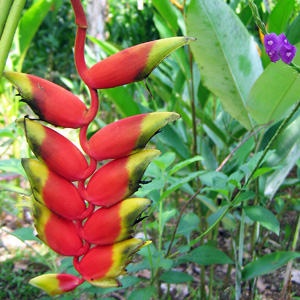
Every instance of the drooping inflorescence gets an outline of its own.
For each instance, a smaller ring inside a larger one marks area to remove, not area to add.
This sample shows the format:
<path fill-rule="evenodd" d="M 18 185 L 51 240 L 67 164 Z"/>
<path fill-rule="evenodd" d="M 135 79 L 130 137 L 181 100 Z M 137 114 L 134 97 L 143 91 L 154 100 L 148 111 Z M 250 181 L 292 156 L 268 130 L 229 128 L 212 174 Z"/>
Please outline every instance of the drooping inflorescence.
<path fill-rule="evenodd" d="M 74 289 L 85 281 L 99 287 L 117 287 L 121 285 L 117 277 L 126 273 L 126 267 L 131 261 L 133 254 L 150 243 L 132 237 L 136 224 L 143 219 L 142 214 L 150 205 L 151 201 L 145 198 L 130 198 L 139 188 L 143 174 L 152 160 L 161 153 L 157 150 L 144 150 L 147 143 L 161 128 L 180 117 L 176 112 L 159 112 L 147 113 L 126 118 L 108 125 L 97 132 L 88 140 L 87 135 L 88 126 L 96 117 L 99 106 L 97 89 L 114 87 L 146 78 L 153 69 L 170 53 L 181 46 L 195 40 L 187 37 L 176 37 L 141 44 L 117 53 L 88 69 L 84 60 L 84 47 L 86 31 L 86 20 L 80 0 L 71 0 L 78 26 L 75 47 L 75 62 L 79 75 L 88 86 L 91 96 L 91 105 L 89 109 L 80 99 L 60 86 L 41 78 L 31 75 L 6 71 L 4 75 L 18 90 L 21 97 L 40 119 L 36 121 L 27 117 L 17 121 L 24 130 L 28 144 L 37 159 L 23 158 L 22 163 L 32 187 L 32 209 L 35 225 L 39 238 L 58 254 L 73 257 L 73 263 L 80 277 L 68 274 L 45 274 L 32 279 L 30 283 L 44 290 L 51 295 L 57 295 Z M 60 133 L 40 123 L 40 120 L 55 126 L 80 129 L 79 140 L 85 155 L 76 146 Z M 98 161 L 111 160 L 99 168 Z"/>

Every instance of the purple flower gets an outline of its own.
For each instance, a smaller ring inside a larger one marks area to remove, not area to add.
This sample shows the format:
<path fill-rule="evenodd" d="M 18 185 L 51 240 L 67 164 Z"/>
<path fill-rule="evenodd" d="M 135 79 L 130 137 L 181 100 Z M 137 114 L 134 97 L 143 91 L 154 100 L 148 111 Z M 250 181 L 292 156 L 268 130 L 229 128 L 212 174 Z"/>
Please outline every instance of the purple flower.
<path fill-rule="evenodd" d="M 281 59 L 280 58 L 278 51 L 277 50 L 275 51 L 267 51 L 268 56 L 269 56 L 271 61 L 274 62 L 276 62 Z"/>
<path fill-rule="evenodd" d="M 280 48 L 283 47 L 288 48 L 286 49 L 290 49 L 294 46 L 290 44 L 286 37 L 282 32 L 278 37 Z"/>
<path fill-rule="evenodd" d="M 288 48 L 284 46 L 283 45 L 280 49 L 280 55 L 281 59 L 284 63 L 289 64 L 291 63 L 294 57 L 297 50 L 295 46 L 291 45 L 290 46 L 292 47 Z M 272 62 L 272 59 L 271 60 Z"/>
<path fill-rule="evenodd" d="M 266 52 L 270 58 L 271 62 L 276 62 L 281 59 L 284 63 L 289 64 L 291 63 L 294 57 L 297 50 L 295 46 L 291 45 L 284 34 L 282 32 L 278 37 L 275 33 L 271 33 L 269 34 L 264 36 L 264 43 Z"/>
<path fill-rule="evenodd" d="M 280 46 L 278 36 L 274 33 L 270 33 L 269 35 L 265 35 L 264 38 L 264 42 L 265 48 L 267 53 L 272 52 L 278 51 Z"/>

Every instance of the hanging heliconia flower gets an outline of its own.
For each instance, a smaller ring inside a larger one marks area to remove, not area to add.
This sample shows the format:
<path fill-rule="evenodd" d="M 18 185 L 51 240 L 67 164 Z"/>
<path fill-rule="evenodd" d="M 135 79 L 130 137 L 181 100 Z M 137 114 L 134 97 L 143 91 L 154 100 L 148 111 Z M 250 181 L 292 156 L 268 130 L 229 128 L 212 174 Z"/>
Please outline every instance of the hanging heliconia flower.
<path fill-rule="evenodd" d="M 37 159 L 22 159 L 22 164 L 30 183 L 32 191 L 32 210 L 38 238 L 59 254 L 73 257 L 74 266 L 80 277 L 68 274 L 45 274 L 29 280 L 31 284 L 46 291 L 51 296 L 61 294 L 74 289 L 85 281 L 97 287 L 118 287 L 122 285 L 117 277 L 126 274 L 126 267 L 136 252 L 150 243 L 133 237 L 135 227 L 144 218 L 143 213 L 151 205 L 151 200 L 144 198 L 130 198 L 138 189 L 143 182 L 142 177 L 149 164 L 161 153 L 157 150 L 144 150 L 149 140 L 166 125 L 180 117 L 176 112 L 159 112 L 147 113 L 122 119 L 106 126 L 99 130 L 88 141 L 87 136 L 87 128 L 97 115 L 99 103 L 96 89 L 114 87 L 144 79 L 169 53 L 195 39 L 187 37 L 175 37 L 141 44 L 122 51 L 105 59 L 88 69 L 84 59 L 84 48 L 87 24 L 84 12 L 80 0 L 71 0 L 75 14 L 77 29 L 75 48 L 75 62 L 79 75 L 88 86 L 91 96 L 91 105 L 89 110 L 82 101 L 70 92 L 51 82 L 32 75 L 6 71 L 4 75 L 17 89 L 23 101 L 28 104 L 40 120 L 33 120 L 27 117 L 16 122 L 23 128 L 28 143 Z M 44 121 L 55 126 L 71 128 L 80 128 L 79 138 L 84 154 L 70 141 L 62 135 L 37 121 Z M 97 170 L 97 161 L 111 160 Z M 90 177 L 88 183 L 84 182 Z"/>

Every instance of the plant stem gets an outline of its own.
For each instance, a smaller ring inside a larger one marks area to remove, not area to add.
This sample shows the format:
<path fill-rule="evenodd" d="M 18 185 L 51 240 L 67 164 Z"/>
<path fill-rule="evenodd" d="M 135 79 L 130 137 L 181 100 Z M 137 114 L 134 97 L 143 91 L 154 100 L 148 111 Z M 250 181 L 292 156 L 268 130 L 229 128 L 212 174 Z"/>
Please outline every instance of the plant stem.
<path fill-rule="evenodd" d="M 6 19 L 6 23 L 1 36 L 0 43 L 0 80 L 1 80 L 3 72 L 6 62 L 12 43 L 14 35 L 15 32 L 20 19 L 23 8 L 25 4 L 26 0 L 14 0 L 11 6 L 8 17 L 4 19 Z M 5 0 L 0 2 L 8 2 L 5 4 L 9 6 L 11 0 Z M 8 10 L 7 6 L 6 8 L 6 12 Z M 3 11 L 1 11 L 2 15 Z"/>
<path fill-rule="evenodd" d="M 250 182 L 253 176 L 259 167 L 266 155 L 280 135 L 287 124 L 298 110 L 300 106 L 300 101 L 299 101 L 290 113 L 284 120 L 281 124 L 272 138 L 264 150 L 260 158 L 256 164 L 253 170 L 246 181 L 230 204 L 227 207 L 224 211 L 214 223 L 198 237 L 194 240 L 190 242 L 191 246 L 197 243 L 214 228 L 225 216 L 235 205 L 237 200 L 240 195 Z"/>
<path fill-rule="evenodd" d="M 240 299 L 241 291 L 241 272 L 243 260 L 243 256 L 244 240 L 245 220 L 245 212 L 243 208 L 241 215 L 240 229 L 239 236 L 238 262 L 237 263 L 238 268 L 236 268 L 236 299 Z"/>
<path fill-rule="evenodd" d="M 13 0 L 6 0 L 4 1 L 0 1 L 0 13 L 1 11 L 0 18 L 0 38 L 1 38 L 3 31 L 11 6 L 13 2 Z"/>
<path fill-rule="evenodd" d="M 255 20 L 256 24 L 259 28 L 263 34 L 268 34 L 268 32 L 265 25 L 262 21 L 259 14 L 256 4 L 252 1 L 254 0 L 249 0 L 249 5 L 252 12 L 252 14 Z"/>
<path fill-rule="evenodd" d="M 285 296 L 288 284 L 288 283 L 290 280 L 291 271 L 293 262 L 293 260 L 291 260 L 288 262 L 287 269 L 285 275 L 284 281 L 281 293 L 281 298 L 279 299 L 286 299 Z M 299 236 L 300 222 L 300 213 L 298 216 L 298 219 L 295 231 L 292 246 L 292 251 L 295 251 L 297 244 Z"/>

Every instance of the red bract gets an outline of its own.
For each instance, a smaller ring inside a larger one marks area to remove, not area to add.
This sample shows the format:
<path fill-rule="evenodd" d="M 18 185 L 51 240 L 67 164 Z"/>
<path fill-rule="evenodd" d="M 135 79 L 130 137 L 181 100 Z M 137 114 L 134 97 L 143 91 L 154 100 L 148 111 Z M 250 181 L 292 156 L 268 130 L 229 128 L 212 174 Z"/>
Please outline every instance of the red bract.
<path fill-rule="evenodd" d="M 143 247 L 148 244 L 139 239 L 127 239 L 127 240 L 117 243 L 111 245 L 103 246 L 96 246 L 89 250 L 89 252 L 84 255 L 80 262 L 76 261 L 75 266 L 78 271 L 83 277 L 87 281 L 92 284 L 96 286 L 103 287 L 121 286 L 121 284 L 115 277 L 127 273 L 125 269 L 127 265 L 131 262 L 131 258 L 133 254 Z"/>
<path fill-rule="evenodd" d="M 79 285 L 83 283 L 84 281 L 73 275 L 67 274 L 43 274 L 32 279 L 28 282 L 31 284 L 46 291 L 48 294 L 52 296 L 64 293 L 70 291 L 74 289 Z"/>
<path fill-rule="evenodd" d="M 94 134 L 89 141 L 89 155 L 97 160 L 116 159 L 135 153 L 143 149 L 154 134 L 155 134 L 163 127 L 170 122 L 177 120 L 180 116 L 179 114 L 170 112 L 156 112 L 152 113 L 142 114 L 126 118 L 112 123 L 104 127 Z"/>
<path fill-rule="evenodd" d="M 71 181 L 85 180 L 84 173 L 88 167 L 88 163 L 83 155 L 75 145 L 62 135 L 51 129 L 27 118 L 23 120 L 19 120 L 19 124 L 23 127 L 26 135 L 27 141 L 31 149 L 37 158 L 42 161 L 51 169 L 58 174 Z"/>
<path fill-rule="evenodd" d="M 89 86 L 95 89 L 105 89 L 119 86 L 141 80 L 148 77 L 154 68 L 167 56 L 173 51 L 182 46 L 196 40 L 189 37 L 173 37 L 149 42 L 137 45 L 121 51 L 99 62 L 83 73 L 82 76 L 83 81 Z"/>
<path fill-rule="evenodd" d="M 70 92 L 51 82 L 41 78 L 23 73 L 9 72 L 4 72 L 3 76 L 9 80 L 18 90 L 22 97 L 22 101 L 26 102 L 34 112 L 36 114 L 43 120 L 55 126 L 58 126 L 72 128 L 79 128 L 88 123 L 90 121 L 86 118 L 87 108 L 81 100 Z"/>
<path fill-rule="evenodd" d="M 76 187 L 69 181 L 55 173 L 44 164 L 33 159 L 22 159 L 22 165 L 26 172 L 29 179 L 34 197 L 38 201 L 56 214 L 70 220 L 79 220 L 87 217 L 86 212 L 87 209 L 84 201 L 81 197 Z"/>
<path fill-rule="evenodd" d="M 109 207 L 130 196 L 138 190 L 140 183 L 140 181 L 147 167 L 152 160 L 161 153 L 157 150 L 144 150 L 129 156 L 112 161 L 102 167 L 91 177 L 84 194 L 87 200 L 95 205 L 101 205 L 99 206 Z"/>
<path fill-rule="evenodd" d="M 73 222 L 57 215 L 53 213 L 43 205 L 42 205 L 33 199 L 32 204 L 33 208 L 33 212 L 35 220 L 35 226 L 38 233 L 38 237 L 45 243 L 53 250 L 59 254 L 69 256 L 81 256 L 89 249 L 89 245 L 86 243 L 84 246 L 82 240 L 77 233 L 75 226 Z"/>
<path fill-rule="evenodd" d="M 113 244 L 120 241 L 130 238 L 133 234 L 135 225 L 141 220 L 139 218 L 142 213 L 151 203 L 150 199 L 140 198 L 129 198 L 109 208 L 102 207 L 95 212 L 88 218 L 83 227 L 80 227 L 78 231 L 81 237 L 91 243 L 101 245 Z"/>

